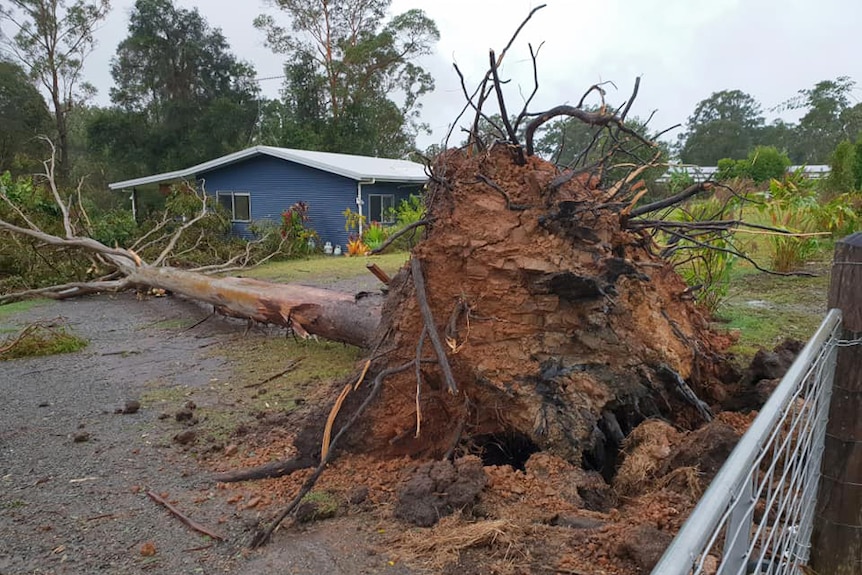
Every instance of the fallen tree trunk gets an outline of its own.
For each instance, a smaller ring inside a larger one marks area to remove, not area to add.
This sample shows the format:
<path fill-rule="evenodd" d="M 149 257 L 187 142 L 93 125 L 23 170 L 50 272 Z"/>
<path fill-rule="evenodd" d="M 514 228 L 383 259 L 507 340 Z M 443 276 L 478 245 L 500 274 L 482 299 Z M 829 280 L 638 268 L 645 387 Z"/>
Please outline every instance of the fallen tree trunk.
<path fill-rule="evenodd" d="M 336 291 L 299 285 L 273 283 L 249 278 L 227 277 L 215 277 L 168 267 L 141 266 L 130 270 L 126 278 L 131 284 L 162 289 L 213 305 L 219 312 L 232 317 L 251 319 L 258 322 L 286 327 L 303 337 L 311 335 L 362 347 L 370 345 L 379 322 L 382 298 L 373 296 L 356 299 L 354 295 Z"/>
<path fill-rule="evenodd" d="M 144 262 L 134 250 L 107 246 L 94 239 L 77 234 L 70 215 L 69 204 L 63 202 L 54 180 L 53 158 L 46 163 L 44 176 L 62 216 L 65 235 L 61 236 L 48 233 L 38 227 L 0 189 L 0 199 L 13 208 L 18 217 L 18 223 L 0 219 L 0 230 L 33 238 L 46 245 L 83 250 L 114 270 L 103 279 L 89 282 L 76 282 L 4 295 L 0 295 L 0 302 L 36 296 L 63 299 L 89 294 L 138 288 L 160 289 L 213 305 L 220 314 L 286 327 L 301 337 L 316 336 L 361 347 L 369 346 L 379 322 L 382 298 L 377 296 L 358 297 L 341 292 L 298 285 L 280 284 L 241 277 L 219 277 L 212 274 L 235 263 L 193 270 L 184 270 L 164 265 L 182 233 L 196 222 L 208 216 L 207 195 L 201 193 L 201 209 L 197 216 L 186 222 L 172 235 L 160 255 L 151 263 Z"/>

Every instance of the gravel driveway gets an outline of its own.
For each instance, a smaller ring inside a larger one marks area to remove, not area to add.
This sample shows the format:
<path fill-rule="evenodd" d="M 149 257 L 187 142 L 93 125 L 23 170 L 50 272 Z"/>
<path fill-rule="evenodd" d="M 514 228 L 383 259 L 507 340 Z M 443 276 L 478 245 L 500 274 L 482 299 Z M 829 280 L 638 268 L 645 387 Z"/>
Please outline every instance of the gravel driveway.
<path fill-rule="evenodd" d="M 215 319 L 186 332 L 176 326 L 203 318 L 208 313 L 195 304 L 176 298 L 155 298 L 137 302 L 131 293 L 44 304 L 0 321 L 0 328 L 20 327 L 30 322 L 63 316 L 76 334 L 89 339 L 90 345 L 81 352 L 57 356 L 0 362 L 0 575 L 32 573 L 237 573 L 371 573 L 391 571 L 382 557 L 375 557 L 348 518 L 326 522 L 300 533 L 280 534 L 274 543 L 258 553 L 242 550 L 257 520 L 254 510 L 239 511 L 216 494 L 216 486 L 188 454 L 164 439 L 158 410 L 145 408 L 133 414 L 115 413 L 128 400 L 139 399 L 155 386 L 207 389 L 212 381 L 230 377 L 230 366 L 212 353 L 213 344 L 236 336 L 244 324 Z M 166 497 L 191 518 L 223 535 L 224 541 L 216 542 L 191 530 L 146 495 L 149 489 Z M 148 542 L 156 554 L 141 553 Z"/>

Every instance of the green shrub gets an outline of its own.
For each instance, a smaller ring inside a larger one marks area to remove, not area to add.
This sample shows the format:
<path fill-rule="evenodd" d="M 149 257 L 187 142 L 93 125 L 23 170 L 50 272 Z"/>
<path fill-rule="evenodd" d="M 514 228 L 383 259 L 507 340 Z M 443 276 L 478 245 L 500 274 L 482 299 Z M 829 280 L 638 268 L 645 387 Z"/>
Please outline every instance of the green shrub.
<path fill-rule="evenodd" d="M 787 155 L 781 152 L 776 148 L 772 146 L 757 146 L 754 150 L 749 153 L 745 166 L 746 173 L 742 174 L 749 177 L 757 183 L 761 183 L 769 181 L 773 179 L 780 179 L 784 177 L 788 168 L 790 167 L 791 162 Z"/>
<path fill-rule="evenodd" d="M 831 155 L 829 160 L 830 170 L 828 177 L 824 180 L 825 196 L 831 198 L 844 193 L 850 192 L 856 188 L 856 147 L 849 141 L 844 141 L 839 143 Z"/>
<path fill-rule="evenodd" d="M 854 150 L 854 190 L 862 190 L 862 133 L 857 138 Z"/>
<path fill-rule="evenodd" d="M 695 183 L 693 177 L 688 172 L 680 170 L 673 170 L 669 173 L 668 180 L 668 190 L 672 195 L 680 192 L 691 186 Z"/>
<path fill-rule="evenodd" d="M 737 256 L 729 251 L 732 247 L 724 234 L 718 231 L 698 236 L 697 243 L 671 236 L 669 240 L 676 243 L 676 249 L 670 259 L 676 265 L 678 270 L 689 286 L 701 286 L 696 292 L 697 301 L 713 314 L 728 294 L 731 275 Z M 675 219 L 690 222 L 723 218 L 734 219 L 733 210 L 727 209 L 718 199 L 712 198 L 707 200 L 692 202 L 684 209 L 675 211 Z"/>
<path fill-rule="evenodd" d="M 377 222 L 372 222 L 371 225 L 364 229 L 362 237 L 362 241 L 369 249 L 373 250 L 378 248 L 385 242 L 389 235 L 387 229 Z"/>
<path fill-rule="evenodd" d="M 851 234 L 859 230 L 862 225 L 862 192 L 854 191 L 837 195 L 829 201 L 820 205 L 815 216 L 818 230 L 827 231 L 835 238 L 840 238 Z"/>
<path fill-rule="evenodd" d="M 756 183 L 762 183 L 767 182 L 773 178 L 782 178 L 786 173 L 787 168 L 792 164 L 787 155 L 781 152 L 777 148 L 770 146 L 759 146 L 750 152 L 747 158 L 736 160 L 728 158 L 724 158 L 718 161 L 716 179 L 720 181 L 725 181 L 737 178 L 749 178 Z"/>
<path fill-rule="evenodd" d="M 92 238 L 108 246 L 128 247 L 136 236 L 138 231 L 138 226 L 129 210 L 113 210 L 103 214 L 96 214 L 91 218 L 92 222 Z"/>
<path fill-rule="evenodd" d="M 801 169 L 796 172 L 781 179 L 774 179 L 769 183 L 769 200 L 759 205 L 758 209 L 768 215 L 772 225 L 795 234 L 808 234 L 816 229 L 816 224 L 822 212 L 818 202 L 814 183 L 805 177 Z M 772 266 L 776 271 L 787 272 L 797 269 L 818 249 L 818 242 L 816 236 L 802 235 L 774 234 L 769 236 L 772 252 Z"/>
<path fill-rule="evenodd" d="M 425 208 L 423 196 L 414 195 L 410 195 L 408 199 L 402 200 L 391 215 L 395 223 L 389 233 L 389 236 L 425 218 Z M 400 237 L 394 242 L 393 247 L 399 250 L 405 250 L 412 249 L 416 239 L 416 234 L 421 233 L 423 227 L 417 227 L 412 232 Z"/>
<path fill-rule="evenodd" d="M 725 181 L 740 177 L 741 177 L 740 162 L 744 164 L 744 160 L 736 160 L 729 158 L 721 158 L 717 164 L 717 168 L 716 179 L 719 181 Z"/>

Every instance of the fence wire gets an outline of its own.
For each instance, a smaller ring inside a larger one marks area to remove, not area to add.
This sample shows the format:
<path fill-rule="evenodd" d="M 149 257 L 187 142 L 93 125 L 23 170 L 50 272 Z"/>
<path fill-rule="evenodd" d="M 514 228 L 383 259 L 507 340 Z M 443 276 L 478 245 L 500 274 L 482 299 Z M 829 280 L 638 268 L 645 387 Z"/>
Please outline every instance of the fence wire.
<path fill-rule="evenodd" d="M 652 575 L 797 575 L 808 560 L 814 510 L 838 345 L 841 323 L 839 310 L 830 310 L 820 327 L 799 355 L 713 481 L 701 500 L 653 571 Z"/>

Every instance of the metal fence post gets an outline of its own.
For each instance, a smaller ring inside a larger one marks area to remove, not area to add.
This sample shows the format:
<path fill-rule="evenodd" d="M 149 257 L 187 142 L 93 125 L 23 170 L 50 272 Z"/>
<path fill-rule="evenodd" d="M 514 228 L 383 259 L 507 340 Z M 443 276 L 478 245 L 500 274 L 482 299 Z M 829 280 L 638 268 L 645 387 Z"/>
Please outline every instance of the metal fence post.
<path fill-rule="evenodd" d="M 862 233 L 856 233 L 836 243 L 829 297 L 829 307 L 842 309 L 844 326 L 843 339 L 848 344 L 839 348 L 821 469 L 821 478 L 815 514 L 812 544 L 811 565 L 817 572 L 832 575 L 850 575 L 862 573 L 862 346 L 850 343 L 862 337 Z"/>
<path fill-rule="evenodd" d="M 754 477 L 746 481 L 730 517 L 726 532 L 723 554 L 724 559 L 719 575 L 735 575 L 745 572 L 744 568 L 748 560 L 748 552 L 751 536 L 751 530 L 753 522 L 754 501 Z"/>

